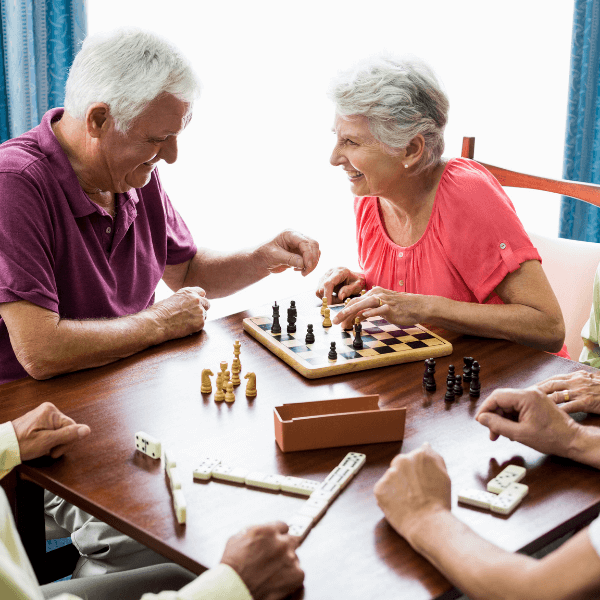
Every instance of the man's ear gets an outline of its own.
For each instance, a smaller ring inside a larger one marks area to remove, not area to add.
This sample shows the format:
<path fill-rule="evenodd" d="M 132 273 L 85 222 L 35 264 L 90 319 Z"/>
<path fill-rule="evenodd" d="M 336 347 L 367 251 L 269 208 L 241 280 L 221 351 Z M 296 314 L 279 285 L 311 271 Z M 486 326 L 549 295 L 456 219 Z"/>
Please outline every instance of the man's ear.
<path fill-rule="evenodd" d="M 86 115 L 86 130 L 90 137 L 97 138 L 101 137 L 102 133 L 107 130 L 112 120 L 109 107 L 106 103 L 94 103 L 87 108 Z"/>

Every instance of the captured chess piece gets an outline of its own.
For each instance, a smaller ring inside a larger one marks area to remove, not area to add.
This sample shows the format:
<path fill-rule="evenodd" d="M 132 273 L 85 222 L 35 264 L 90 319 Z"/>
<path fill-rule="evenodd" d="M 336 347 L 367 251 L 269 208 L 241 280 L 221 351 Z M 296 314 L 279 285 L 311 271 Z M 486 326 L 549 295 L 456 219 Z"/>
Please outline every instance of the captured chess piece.
<path fill-rule="evenodd" d="M 332 361 L 338 360 L 337 359 L 336 343 L 334 340 L 332 343 L 331 341 L 330 349 L 328 355 L 328 359 Z"/>
<path fill-rule="evenodd" d="M 459 373 L 455 378 L 454 389 L 455 396 L 460 396 L 463 394 L 462 381 L 462 377 Z"/>
<path fill-rule="evenodd" d="M 320 312 L 321 316 L 325 316 L 325 311 L 326 311 L 328 307 L 327 298 L 323 296 L 321 310 Z"/>
<path fill-rule="evenodd" d="M 249 372 L 243 377 L 249 381 L 246 386 L 245 395 L 248 397 L 254 397 L 257 395 L 256 382 L 256 376 L 254 372 Z"/>
<path fill-rule="evenodd" d="M 315 338 L 313 330 L 313 325 L 308 323 L 307 327 L 307 331 L 305 339 L 305 344 L 311 344 L 315 343 Z"/>
<path fill-rule="evenodd" d="M 323 327 L 327 328 L 332 326 L 332 322 L 330 316 L 330 309 L 326 307 L 323 323 L 322 322 Z"/>
<path fill-rule="evenodd" d="M 471 368 L 474 361 L 475 360 L 471 357 L 464 357 L 463 360 L 464 364 L 463 371 L 463 375 L 462 379 L 466 382 L 470 382 L 471 380 Z"/>
<path fill-rule="evenodd" d="M 362 326 L 358 317 L 355 320 L 354 329 L 355 337 L 352 345 L 354 349 L 363 349 L 363 341 L 361 337 Z"/>
<path fill-rule="evenodd" d="M 433 358 L 425 359 L 425 371 L 423 379 L 423 384 L 426 390 L 431 392 L 436 390 L 435 373 L 435 369 L 436 363 Z"/>
<path fill-rule="evenodd" d="M 200 390 L 202 394 L 208 394 L 212 393 L 212 384 L 209 376 L 213 376 L 213 372 L 209 369 L 203 369 L 201 376 L 201 390 Z"/>
<path fill-rule="evenodd" d="M 226 385 L 226 392 L 224 398 L 226 402 L 230 403 L 235 401 L 235 396 L 233 390 L 233 383 L 229 380 Z"/>
<path fill-rule="evenodd" d="M 231 380 L 234 386 L 240 385 L 241 381 L 240 382 L 239 374 L 241 371 L 241 366 L 239 358 L 235 357 L 232 364 L 232 375 Z"/>
<path fill-rule="evenodd" d="M 471 368 L 471 378 L 469 391 L 469 395 L 474 398 L 479 397 L 480 393 L 481 385 L 479 380 L 480 366 L 477 361 L 473 361 Z"/>
<path fill-rule="evenodd" d="M 454 390 L 455 380 L 455 369 L 454 365 L 449 365 L 449 368 L 446 382 L 447 384 L 447 389 L 445 395 L 445 400 L 450 402 L 455 400 L 455 394 Z"/>
<path fill-rule="evenodd" d="M 297 317 L 297 313 L 295 308 L 289 307 L 287 313 L 288 311 L 287 324 L 288 322 L 287 329 L 287 333 L 296 333 L 296 325 L 295 325 Z"/>
<path fill-rule="evenodd" d="M 273 311 L 272 320 L 273 320 L 271 328 L 271 333 L 276 334 L 281 334 L 281 328 L 279 320 L 280 317 L 279 310 L 280 307 L 278 306 L 276 300 L 273 307 Z"/>

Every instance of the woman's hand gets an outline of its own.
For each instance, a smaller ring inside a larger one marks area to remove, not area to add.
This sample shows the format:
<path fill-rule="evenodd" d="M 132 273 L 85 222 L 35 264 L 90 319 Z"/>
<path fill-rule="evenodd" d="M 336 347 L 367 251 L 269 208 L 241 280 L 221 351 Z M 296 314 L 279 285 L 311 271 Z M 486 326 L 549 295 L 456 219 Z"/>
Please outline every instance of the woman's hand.
<path fill-rule="evenodd" d="M 339 300 L 343 301 L 350 296 L 358 294 L 365 288 L 365 280 L 362 274 L 353 272 L 344 267 L 339 267 L 328 270 L 320 279 L 316 293 L 319 298 L 326 297 L 328 305 L 333 304 L 333 293 L 337 294 Z"/>
<path fill-rule="evenodd" d="M 548 395 L 556 404 L 561 404 L 560 408 L 568 413 L 581 412 L 600 414 L 600 374 L 595 374 L 582 370 L 571 373 L 553 376 L 537 384 L 538 388 Z"/>

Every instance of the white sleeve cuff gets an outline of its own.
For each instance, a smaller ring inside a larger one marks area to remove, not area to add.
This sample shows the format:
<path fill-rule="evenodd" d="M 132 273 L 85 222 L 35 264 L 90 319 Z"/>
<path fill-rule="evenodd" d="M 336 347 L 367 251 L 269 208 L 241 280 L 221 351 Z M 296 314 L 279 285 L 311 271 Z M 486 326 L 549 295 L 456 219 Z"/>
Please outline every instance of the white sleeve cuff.
<path fill-rule="evenodd" d="M 221 563 L 215 567 L 205 572 L 196 579 L 182 588 L 177 596 L 178 599 L 185 600 L 221 600 L 226 597 L 229 600 L 252 600 L 252 597 L 248 589 L 234 569 L 227 565 Z"/>
<path fill-rule="evenodd" d="M 590 541 L 592 545 L 600 557 L 600 517 L 597 517 L 591 524 L 588 529 L 588 533 Z"/>
<path fill-rule="evenodd" d="M 13 468 L 21 463 L 20 451 L 18 441 L 12 424 L 10 421 L 0 425 L 0 478 L 6 475 Z"/>

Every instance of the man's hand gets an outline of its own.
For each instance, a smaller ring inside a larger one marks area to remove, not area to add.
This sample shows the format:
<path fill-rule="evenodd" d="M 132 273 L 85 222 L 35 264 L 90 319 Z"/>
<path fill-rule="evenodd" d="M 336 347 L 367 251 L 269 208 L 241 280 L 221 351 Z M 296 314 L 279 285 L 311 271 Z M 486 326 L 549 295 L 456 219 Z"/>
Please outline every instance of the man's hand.
<path fill-rule="evenodd" d="M 279 273 L 291 268 L 302 273 L 302 276 L 306 276 L 316 268 L 320 257 L 319 243 L 298 232 L 291 230 L 285 230 L 271 241 L 259 247 L 256 251 L 264 268 L 270 273 Z"/>
<path fill-rule="evenodd" d="M 288 527 L 283 521 L 250 528 L 228 539 L 221 562 L 230 566 L 237 572 L 249 590 L 254 600 L 278 600 L 290 594 L 303 585 L 304 573 L 300 567 L 298 558 L 295 551 L 297 544 L 296 539 L 287 534 Z"/>
<path fill-rule="evenodd" d="M 204 289 L 197 287 L 184 287 L 171 296 L 151 306 L 148 310 L 154 313 L 158 321 L 158 325 L 163 331 L 163 341 L 184 337 L 202 330 L 205 324 L 206 312 L 210 306 L 210 302 L 206 298 Z"/>
<path fill-rule="evenodd" d="M 567 456 L 570 448 L 580 432 L 581 426 L 564 411 L 559 409 L 550 397 L 538 387 L 534 386 L 523 390 L 511 389 L 497 389 L 483 402 L 475 418 L 490 430 L 490 439 L 494 441 L 501 435 L 511 440 L 520 442 L 543 453 Z"/>
<path fill-rule="evenodd" d="M 334 291 L 337 295 L 339 300 L 343 301 L 350 296 L 359 294 L 365 288 L 365 278 L 359 273 L 355 273 L 344 267 L 339 267 L 328 270 L 320 279 L 316 293 L 319 298 L 326 297 L 329 306 L 332 304 L 332 298 Z"/>
<path fill-rule="evenodd" d="M 49 454 L 54 458 L 61 456 L 71 444 L 90 435 L 90 428 L 86 425 L 76 424 L 74 420 L 61 413 L 52 403 L 45 402 L 35 409 L 16 419 L 12 423 L 18 440 L 22 462 Z"/>
<path fill-rule="evenodd" d="M 600 374 L 593 374 L 587 371 L 581 370 L 567 374 L 554 376 L 537 384 L 538 388 L 545 393 L 557 404 L 565 403 L 559 407 L 567 413 L 582 412 L 600 414 Z"/>
<path fill-rule="evenodd" d="M 429 514 L 441 511 L 449 511 L 451 504 L 451 484 L 443 458 L 426 442 L 422 447 L 405 455 L 399 455 L 394 458 L 389 469 L 375 485 L 374 492 L 379 505 L 392 527 L 411 544 L 412 533 L 418 530 L 420 521 Z"/>

